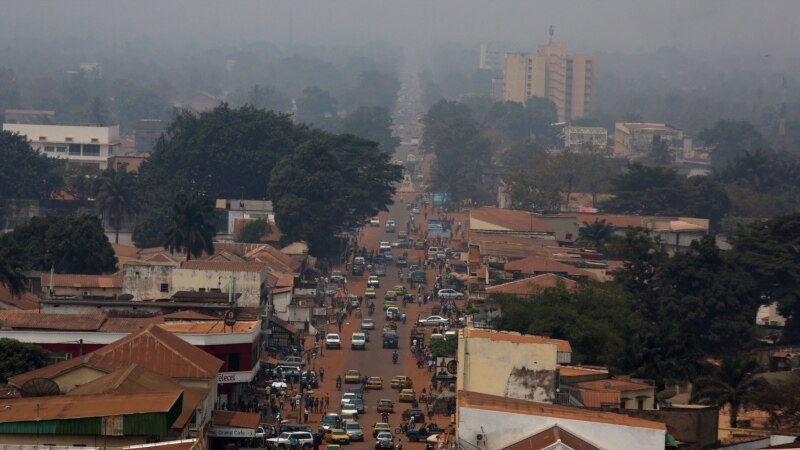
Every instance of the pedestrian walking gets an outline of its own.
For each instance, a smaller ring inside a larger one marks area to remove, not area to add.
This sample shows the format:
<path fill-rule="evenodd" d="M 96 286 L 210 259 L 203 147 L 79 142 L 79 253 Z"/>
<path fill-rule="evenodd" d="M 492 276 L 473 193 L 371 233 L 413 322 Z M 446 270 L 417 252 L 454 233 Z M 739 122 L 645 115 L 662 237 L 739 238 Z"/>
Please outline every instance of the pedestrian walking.
<path fill-rule="evenodd" d="M 305 408 L 303 412 L 303 417 L 304 423 L 308 423 L 308 420 L 309 412 L 308 408 Z"/>
<path fill-rule="evenodd" d="M 325 372 L 323 367 L 320 367 L 319 371 L 320 383 L 324 382 L 324 374 Z"/>
<path fill-rule="evenodd" d="M 325 402 L 325 409 L 327 410 L 329 406 L 330 398 L 329 400 L 329 395 L 330 394 L 326 393 Z"/>

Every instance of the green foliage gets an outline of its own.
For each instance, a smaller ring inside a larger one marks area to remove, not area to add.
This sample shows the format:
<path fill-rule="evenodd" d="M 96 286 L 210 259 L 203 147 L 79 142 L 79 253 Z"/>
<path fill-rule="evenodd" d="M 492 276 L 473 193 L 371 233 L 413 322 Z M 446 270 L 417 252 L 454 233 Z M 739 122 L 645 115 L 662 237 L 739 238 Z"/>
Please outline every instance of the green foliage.
<path fill-rule="evenodd" d="M 170 208 L 159 208 L 151 211 L 146 215 L 143 221 L 135 226 L 132 236 L 132 240 L 136 247 L 141 248 L 161 247 L 166 241 L 166 233 L 170 226 Z"/>
<path fill-rule="evenodd" d="M 236 238 L 236 242 L 249 243 L 261 243 L 261 238 L 271 232 L 271 225 L 264 219 L 258 219 L 247 223 L 241 229 L 239 234 Z"/>
<path fill-rule="evenodd" d="M 761 148 L 765 148 L 768 145 L 763 137 L 755 128 L 751 123 L 744 121 L 736 121 L 720 120 L 715 123 L 713 127 L 702 130 L 697 137 L 708 146 L 713 148 L 711 155 L 713 165 L 718 168 L 723 168 L 731 161 L 742 154 L 746 151 L 754 151 Z"/>
<path fill-rule="evenodd" d="M 246 103 L 258 108 L 282 113 L 290 111 L 292 106 L 290 98 L 272 86 L 263 86 L 256 84 L 248 91 L 246 98 Z"/>
<path fill-rule="evenodd" d="M 214 215 L 211 201 L 204 197 L 197 195 L 187 195 L 180 192 L 176 197 L 172 207 L 170 218 L 170 225 L 166 233 L 166 239 L 163 244 L 165 249 L 169 249 L 172 252 L 184 252 L 188 260 L 202 256 L 203 253 L 214 254 L 213 238 L 216 231 L 213 225 Z"/>
<path fill-rule="evenodd" d="M 21 97 L 17 78 L 12 68 L 0 67 L 0 111 L 4 111 L 6 109 L 11 109 L 19 106 L 19 104 Z"/>
<path fill-rule="evenodd" d="M 266 111 L 250 106 L 232 109 L 227 105 L 222 105 L 211 111 L 198 114 L 184 111 L 178 115 L 168 128 L 163 139 L 159 141 L 153 153 L 139 169 L 139 177 L 143 186 L 148 190 L 147 202 L 152 205 L 169 204 L 177 192 L 200 192 L 211 198 L 264 198 L 270 172 L 278 160 L 292 151 L 308 131 L 303 127 L 295 127 L 290 116 Z"/>
<path fill-rule="evenodd" d="M 733 248 L 730 254 L 732 259 L 745 271 L 751 274 L 758 283 L 758 292 L 765 302 L 778 302 L 780 313 L 788 319 L 784 331 L 784 338 L 789 342 L 797 342 L 800 338 L 800 265 L 800 213 L 775 217 L 765 221 L 756 221 L 742 228 L 731 241 Z"/>
<path fill-rule="evenodd" d="M 600 220 L 596 219 L 591 223 L 583 222 L 581 228 L 579 229 L 580 239 L 590 242 L 595 248 L 602 248 L 608 240 L 610 240 L 614 232 L 613 227 L 604 219 Z"/>
<path fill-rule="evenodd" d="M 508 167 L 521 169 L 539 166 L 547 160 L 548 156 L 544 148 L 540 144 L 535 141 L 530 140 L 526 140 L 513 145 L 502 154 L 501 161 L 504 167 Z"/>
<path fill-rule="evenodd" d="M 119 231 L 123 220 L 127 217 L 131 217 L 142 210 L 139 195 L 140 191 L 136 174 L 128 172 L 123 165 L 118 171 L 110 168 L 101 174 L 96 183 L 97 188 L 96 205 L 101 214 L 108 217 L 115 230 L 115 243 L 119 244 Z"/>
<path fill-rule="evenodd" d="M 270 180 L 269 189 L 275 206 L 276 220 L 279 227 L 290 241 L 306 240 L 314 250 L 325 249 L 330 243 L 330 237 L 343 222 L 347 208 L 347 204 L 344 195 L 344 181 L 339 163 L 330 151 L 329 142 L 320 136 L 300 146 L 296 153 L 283 159 L 273 170 Z"/>
<path fill-rule="evenodd" d="M 8 291 L 14 296 L 19 296 L 24 292 L 26 279 L 19 269 L 20 266 L 18 262 L 11 259 L 7 253 L 6 249 L 0 249 L 0 285 L 5 286 Z"/>
<path fill-rule="evenodd" d="M 34 344 L 24 343 L 14 339 L 4 338 L 0 338 L 0 383 L 7 383 L 9 378 L 24 373 L 46 366 L 49 362 L 49 357 L 47 352 L 40 347 Z"/>
<path fill-rule="evenodd" d="M 513 295 L 495 295 L 491 297 L 499 303 L 502 314 L 494 323 L 499 329 L 531 334 L 547 335 L 555 338 L 569 340 L 573 348 L 573 361 L 588 364 L 600 364 L 618 368 L 622 363 L 627 339 L 637 325 L 637 316 L 631 315 L 632 297 L 619 286 L 612 283 L 601 284 L 589 282 L 581 283 L 572 293 L 564 288 L 547 289 L 532 293 L 530 298 L 523 299 Z"/>
<path fill-rule="evenodd" d="M 26 270 L 48 271 L 53 267 L 57 273 L 82 274 L 95 274 L 108 273 L 115 270 L 117 261 L 112 248 L 104 232 L 99 218 L 95 216 L 83 215 L 77 217 L 59 216 L 33 217 L 28 223 L 0 237 L 0 248 L 3 254 L 17 261 L 20 267 Z"/>
<path fill-rule="evenodd" d="M 793 372 L 782 372 L 785 378 L 778 380 L 764 380 L 757 388 L 748 392 L 747 399 L 750 404 L 763 411 L 768 412 L 770 416 L 769 423 L 770 428 L 784 430 L 797 427 L 800 423 L 800 376 Z"/>
<path fill-rule="evenodd" d="M 559 211 L 561 203 L 561 186 L 556 173 L 548 170 L 546 166 L 541 170 L 514 170 L 510 176 L 506 178 L 507 190 L 511 200 L 511 208 L 537 212 L 550 211 Z"/>
<path fill-rule="evenodd" d="M 762 388 L 762 384 L 756 375 L 759 370 L 757 362 L 749 357 L 737 356 L 723 359 L 720 365 L 709 368 L 708 374 L 699 377 L 693 381 L 691 401 L 695 403 L 723 406 L 729 406 L 729 425 L 733 428 L 737 427 L 739 409 L 750 404 L 753 394 Z"/>
<path fill-rule="evenodd" d="M 394 109 L 397 98 L 397 95 L 401 85 L 399 80 L 391 74 L 378 70 L 368 70 L 359 74 L 358 79 L 355 86 L 349 94 L 347 98 L 348 110 L 354 111 L 361 107 L 380 108 L 390 111 Z"/>
<path fill-rule="evenodd" d="M 0 166 L 0 200 L 13 198 L 20 199 L 37 199 L 50 198 L 51 193 L 63 184 L 63 180 L 57 173 L 58 162 L 39 153 L 32 149 L 24 136 L 6 131 L 0 130 L 0 158 L 3 162 Z"/>
<path fill-rule="evenodd" d="M 392 154 L 400 142 L 400 139 L 392 134 L 392 120 L 388 110 L 382 107 L 361 107 L 356 110 L 344 118 L 342 122 L 342 132 L 352 134 L 359 137 L 376 142 L 381 150 Z"/>
<path fill-rule="evenodd" d="M 443 357 L 448 356 L 452 357 L 456 356 L 457 351 L 458 347 L 458 340 L 453 338 L 449 339 L 441 339 L 434 342 L 430 344 L 429 349 L 432 354 L 436 357 Z"/>
<path fill-rule="evenodd" d="M 316 86 L 303 89 L 303 96 L 297 99 L 297 112 L 295 118 L 297 123 L 303 123 L 308 124 L 326 131 L 334 132 L 338 130 L 340 126 L 337 115 L 338 109 L 338 101 L 328 92 Z"/>

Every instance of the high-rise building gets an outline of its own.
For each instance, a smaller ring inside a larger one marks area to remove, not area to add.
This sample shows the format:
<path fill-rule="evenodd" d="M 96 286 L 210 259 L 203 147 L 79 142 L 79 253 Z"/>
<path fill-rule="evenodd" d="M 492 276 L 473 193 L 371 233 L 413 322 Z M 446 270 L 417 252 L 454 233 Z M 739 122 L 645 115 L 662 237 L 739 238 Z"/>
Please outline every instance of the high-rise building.
<path fill-rule="evenodd" d="M 565 121 L 585 115 L 592 105 L 594 73 L 596 64 L 594 55 L 577 55 L 567 54 L 565 43 L 553 43 L 539 47 L 538 53 L 509 53 L 505 54 L 504 87 L 503 99 L 507 101 L 525 102 L 529 98 L 534 96 L 546 98 L 555 104 L 559 121 Z"/>

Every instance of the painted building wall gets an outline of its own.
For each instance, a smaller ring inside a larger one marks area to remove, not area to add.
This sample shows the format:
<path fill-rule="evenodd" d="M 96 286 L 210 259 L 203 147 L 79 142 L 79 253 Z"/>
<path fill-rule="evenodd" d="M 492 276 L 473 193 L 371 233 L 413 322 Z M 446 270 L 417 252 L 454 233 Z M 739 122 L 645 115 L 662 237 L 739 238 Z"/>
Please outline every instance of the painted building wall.
<path fill-rule="evenodd" d="M 484 448 L 488 450 L 500 449 L 515 443 L 537 433 L 555 426 L 559 426 L 568 431 L 601 448 L 614 449 L 664 450 L 665 432 L 662 430 L 561 418 L 477 409 L 463 407 L 458 410 L 458 438 L 462 448 Z M 476 435 L 483 433 L 485 445 L 477 446 Z"/>
<path fill-rule="evenodd" d="M 555 400 L 557 357 L 556 344 L 517 343 L 506 341 L 477 338 L 465 338 L 460 335 L 458 346 L 458 362 L 457 389 L 493 395 L 550 403 Z"/>
<path fill-rule="evenodd" d="M 60 388 L 61 392 L 66 393 L 70 392 L 72 389 L 106 375 L 104 372 L 88 367 L 79 367 L 79 368 L 65 373 L 59 376 L 53 378 L 53 380 Z"/>
<path fill-rule="evenodd" d="M 236 278 L 235 287 L 236 293 L 241 294 L 238 300 L 238 305 L 242 307 L 258 307 L 261 303 L 263 283 L 266 279 L 266 266 L 262 272 L 238 272 L 215 270 L 175 269 L 172 273 L 172 284 L 170 288 L 170 295 L 180 291 L 208 291 L 217 290 L 227 293 L 234 277 Z"/>
<path fill-rule="evenodd" d="M 122 293 L 133 295 L 133 300 L 137 301 L 164 298 L 168 298 L 170 294 L 171 278 L 172 272 L 177 266 L 177 264 L 173 265 L 137 264 L 126 264 L 123 269 L 123 278 Z"/>

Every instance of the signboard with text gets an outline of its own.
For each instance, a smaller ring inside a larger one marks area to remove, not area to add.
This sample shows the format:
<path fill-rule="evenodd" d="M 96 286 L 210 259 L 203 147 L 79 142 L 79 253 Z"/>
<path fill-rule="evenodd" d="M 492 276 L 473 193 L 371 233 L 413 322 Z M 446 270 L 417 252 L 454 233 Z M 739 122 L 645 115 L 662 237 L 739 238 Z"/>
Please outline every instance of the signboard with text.
<path fill-rule="evenodd" d="M 212 427 L 210 430 L 210 434 L 215 437 L 242 438 L 248 438 L 255 437 L 255 430 L 253 429 L 240 428 L 224 427 Z"/>
<path fill-rule="evenodd" d="M 217 384 L 241 383 L 248 383 L 252 381 L 258 369 L 258 363 L 252 369 L 248 371 L 226 372 L 222 372 L 218 373 Z"/>
<path fill-rule="evenodd" d="M 456 358 L 452 357 L 436 357 L 435 374 L 435 378 L 438 380 L 453 380 L 456 378 L 457 370 L 458 366 Z"/>

